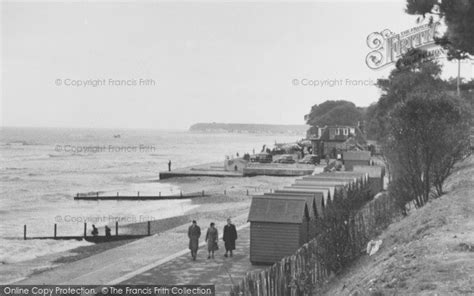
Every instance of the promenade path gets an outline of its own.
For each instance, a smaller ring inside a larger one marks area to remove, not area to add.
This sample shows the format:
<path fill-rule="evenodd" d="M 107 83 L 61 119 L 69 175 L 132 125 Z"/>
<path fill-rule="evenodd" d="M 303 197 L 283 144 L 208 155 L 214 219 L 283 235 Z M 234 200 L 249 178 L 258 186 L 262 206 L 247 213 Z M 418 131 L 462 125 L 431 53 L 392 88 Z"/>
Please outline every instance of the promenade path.
<path fill-rule="evenodd" d="M 198 257 L 196 261 L 192 261 L 189 253 L 178 257 L 133 277 L 120 283 L 125 285 L 154 284 L 172 285 L 177 284 L 211 284 L 216 286 L 216 295 L 226 295 L 230 290 L 233 283 L 239 283 L 246 273 L 253 270 L 262 270 L 265 266 L 252 266 L 249 260 L 250 236 L 250 227 L 246 226 L 238 231 L 238 239 L 234 256 L 226 258 L 223 256 L 225 252 L 222 240 L 219 243 L 219 249 L 215 254 L 215 259 L 207 259 L 207 245 L 201 246 L 198 252 Z"/>
<path fill-rule="evenodd" d="M 25 279 L 14 284 L 63 284 L 88 285 L 102 284 L 106 285 L 117 284 L 126 280 L 132 276 L 146 271 L 188 253 L 188 245 L 187 230 L 190 224 L 185 224 L 156 235 L 137 240 L 133 242 L 99 253 L 83 259 L 59 266 L 55 268 L 33 275 Z M 219 227 L 219 231 L 222 231 L 221 227 L 226 223 L 224 219 L 221 221 L 215 219 L 215 213 L 210 212 L 208 216 L 200 217 L 199 222 L 204 236 L 210 222 L 215 222 Z M 233 218 L 234 223 L 238 226 L 245 225 L 248 214 L 244 214 Z M 198 264 L 204 261 L 204 253 L 201 249 Z M 200 237 L 201 245 L 205 245 L 203 241 L 205 237 Z M 158 283 L 157 279 L 147 283 L 149 284 Z M 178 272 L 185 272 L 184 268 Z M 245 236 L 239 241 L 244 241 Z"/>

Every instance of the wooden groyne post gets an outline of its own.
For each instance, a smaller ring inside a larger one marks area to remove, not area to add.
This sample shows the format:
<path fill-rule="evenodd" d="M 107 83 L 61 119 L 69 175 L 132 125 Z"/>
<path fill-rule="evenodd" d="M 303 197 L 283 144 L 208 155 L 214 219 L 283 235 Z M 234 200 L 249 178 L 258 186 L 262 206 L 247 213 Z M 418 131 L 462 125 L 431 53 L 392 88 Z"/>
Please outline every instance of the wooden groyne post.
<path fill-rule="evenodd" d="M 85 221 L 84 226 L 84 238 L 88 237 L 87 236 L 87 224 Z"/>
<path fill-rule="evenodd" d="M 57 234 L 57 225 L 55 222 L 54 227 L 54 237 L 56 240 Z"/>
<path fill-rule="evenodd" d="M 149 221 L 147 221 L 147 235 L 150 236 L 151 234 L 151 222 Z"/>
<path fill-rule="evenodd" d="M 25 223 L 24 228 L 24 240 L 28 239 L 27 238 L 27 227 Z"/>
<path fill-rule="evenodd" d="M 118 236 L 118 221 L 116 221 L 115 226 L 115 235 Z"/>

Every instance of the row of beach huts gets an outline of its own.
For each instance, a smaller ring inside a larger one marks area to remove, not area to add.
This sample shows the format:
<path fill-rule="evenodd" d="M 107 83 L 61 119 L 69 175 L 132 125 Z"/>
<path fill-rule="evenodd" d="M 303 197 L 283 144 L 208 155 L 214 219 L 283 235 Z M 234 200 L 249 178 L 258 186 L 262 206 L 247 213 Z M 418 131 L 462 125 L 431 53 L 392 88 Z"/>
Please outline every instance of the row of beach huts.
<path fill-rule="evenodd" d="M 272 264 L 287 256 L 294 254 L 301 246 L 314 238 L 319 234 L 318 221 L 324 218 L 325 213 L 334 203 L 337 199 L 351 198 L 354 192 L 361 191 L 368 192 L 367 200 L 371 199 L 384 189 L 385 168 L 381 166 L 371 165 L 354 165 L 347 171 L 328 172 L 305 176 L 297 179 L 294 184 L 262 195 L 253 196 L 248 219 L 250 223 L 250 260 L 252 264 Z"/>

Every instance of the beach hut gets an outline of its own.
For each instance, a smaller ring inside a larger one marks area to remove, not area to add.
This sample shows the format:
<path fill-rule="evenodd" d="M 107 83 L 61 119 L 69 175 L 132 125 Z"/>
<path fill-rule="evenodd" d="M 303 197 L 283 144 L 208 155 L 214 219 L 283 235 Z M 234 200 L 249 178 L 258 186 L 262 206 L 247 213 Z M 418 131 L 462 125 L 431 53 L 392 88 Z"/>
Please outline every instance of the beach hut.
<path fill-rule="evenodd" d="M 332 197 L 331 201 L 335 201 L 338 198 L 343 198 L 343 199 L 347 198 L 347 194 L 349 187 L 349 185 L 354 183 L 353 181 L 333 180 L 302 180 L 295 183 L 295 184 L 291 185 L 292 187 L 309 188 L 315 187 L 319 188 L 323 187 L 330 188 L 334 188 L 331 193 L 332 193 Z M 342 193 L 339 196 L 338 193 Z"/>
<path fill-rule="evenodd" d="M 262 196 L 253 196 L 248 219 L 250 223 L 250 260 L 252 264 L 272 264 L 277 261 L 286 256 L 292 255 L 300 246 L 307 242 L 307 226 L 309 219 L 309 211 L 306 199 L 292 198 L 277 198 Z"/>
<path fill-rule="evenodd" d="M 368 179 L 368 174 L 360 172 L 342 172 L 336 171 L 334 172 L 330 172 L 322 173 L 315 175 L 305 176 L 300 179 L 301 180 L 340 180 L 338 179 L 347 180 L 351 180 L 355 182 L 359 181 L 362 182 L 366 182 Z"/>
<path fill-rule="evenodd" d="M 314 197 L 314 205 L 316 210 L 315 214 L 316 218 L 322 218 L 324 214 L 325 200 L 329 194 L 329 193 L 326 189 L 326 192 L 322 190 L 309 193 L 307 192 L 297 192 L 289 190 L 287 191 L 283 189 L 279 189 L 281 190 L 276 190 L 270 195 L 279 196 L 286 196 L 290 195 L 295 196 L 305 196 L 310 195 Z"/>
<path fill-rule="evenodd" d="M 343 182 L 349 182 L 342 185 L 332 185 L 338 188 L 343 194 L 342 195 L 343 198 L 358 198 L 362 197 L 362 196 L 358 194 L 363 193 L 363 199 L 365 200 L 369 200 L 373 198 L 372 189 L 369 182 L 368 174 L 364 173 L 355 173 L 355 175 L 350 177 L 350 179 L 337 179 L 341 178 L 335 174 L 328 174 L 327 179 L 323 178 L 312 178 L 317 176 L 311 176 L 311 178 L 305 178 L 301 181 L 297 182 L 297 186 L 312 186 L 310 185 L 313 181 L 315 186 L 328 186 L 332 184 L 336 184 L 342 180 L 346 180 Z M 330 178 L 334 178 L 340 181 L 335 181 Z M 370 188 L 370 192 L 366 190 Z M 357 177 L 353 179 L 353 177 Z"/>
<path fill-rule="evenodd" d="M 309 214 L 309 218 L 307 228 L 307 237 L 306 241 L 308 241 L 315 237 L 316 233 L 316 225 L 318 217 L 319 217 L 316 202 L 316 194 L 309 194 L 287 193 L 285 194 L 265 193 L 264 196 L 273 198 L 286 199 L 290 198 L 293 199 L 304 199 L 307 204 Z"/>
<path fill-rule="evenodd" d="M 309 213 L 309 217 L 311 220 L 317 218 L 318 214 L 317 212 L 316 197 L 315 199 L 316 193 L 278 193 L 280 194 L 272 193 L 264 193 L 264 195 L 262 196 L 269 197 L 279 198 L 281 199 L 282 197 L 288 199 L 302 199 L 306 200 Z"/>
<path fill-rule="evenodd" d="M 336 191 L 334 187 L 323 186 L 319 187 L 299 187 L 294 184 L 290 186 L 286 186 L 281 189 L 275 190 L 274 193 L 281 194 L 295 193 L 304 194 L 315 194 L 316 204 L 319 217 L 324 217 L 324 209 L 331 204 L 331 202 Z"/>
<path fill-rule="evenodd" d="M 378 193 L 384 190 L 384 186 L 385 168 L 381 166 L 361 166 L 357 165 L 353 167 L 354 171 L 354 172 L 365 173 L 368 175 L 368 180 L 369 186 L 371 190 L 371 195 L 374 196 Z"/>
<path fill-rule="evenodd" d="M 362 186 L 362 187 L 367 185 L 369 179 L 368 174 L 369 173 L 350 171 L 351 172 L 345 171 L 337 171 L 333 172 L 327 172 L 321 173 L 317 175 L 311 176 L 306 176 L 302 178 L 305 179 L 320 179 L 324 178 L 327 179 L 331 179 L 336 178 L 334 179 L 345 178 L 354 178 L 356 184 Z"/>
<path fill-rule="evenodd" d="M 370 151 L 348 151 L 343 153 L 344 166 L 346 171 L 352 171 L 354 166 L 357 165 L 370 165 L 370 161 L 371 155 Z"/>

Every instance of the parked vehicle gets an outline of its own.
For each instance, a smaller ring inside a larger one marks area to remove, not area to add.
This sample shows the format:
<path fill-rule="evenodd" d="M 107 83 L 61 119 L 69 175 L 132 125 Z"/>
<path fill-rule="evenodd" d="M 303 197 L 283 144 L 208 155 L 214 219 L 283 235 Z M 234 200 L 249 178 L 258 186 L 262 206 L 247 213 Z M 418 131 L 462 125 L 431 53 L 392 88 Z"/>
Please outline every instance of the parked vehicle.
<path fill-rule="evenodd" d="M 250 156 L 250 160 L 251 162 L 266 163 L 271 163 L 272 161 L 272 155 L 267 153 L 261 153 L 257 154 Z"/>
<path fill-rule="evenodd" d="M 299 160 L 298 163 L 305 164 L 314 164 L 312 165 L 320 164 L 320 157 L 317 155 L 306 155 L 303 159 Z"/>
<path fill-rule="evenodd" d="M 295 163 L 295 160 L 294 160 L 292 155 L 283 155 L 282 157 L 274 161 L 274 163 L 278 163 L 291 164 Z"/>

